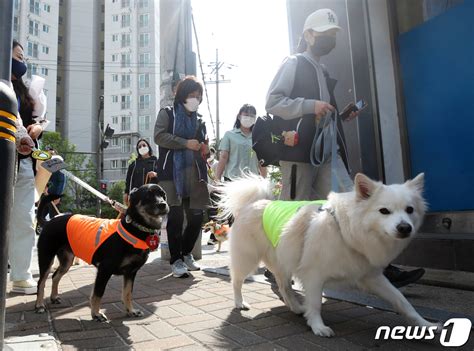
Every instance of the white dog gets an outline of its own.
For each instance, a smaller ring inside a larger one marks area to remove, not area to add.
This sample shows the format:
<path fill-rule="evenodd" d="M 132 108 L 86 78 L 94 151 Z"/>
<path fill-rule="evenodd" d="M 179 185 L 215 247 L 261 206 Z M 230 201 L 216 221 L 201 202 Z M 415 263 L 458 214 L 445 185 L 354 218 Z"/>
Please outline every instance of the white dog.
<path fill-rule="evenodd" d="M 273 273 L 285 303 L 295 313 L 304 313 L 308 324 L 316 335 L 329 337 L 334 335 L 333 330 L 324 324 L 321 315 L 322 291 L 325 286 L 342 283 L 357 287 L 377 295 L 391 303 L 397 311 L 406 317 L 409 323 L 421 326 L 437 325 L 422 318 L 405 298 L 383 275 L 383 269 L 406 248 L 421 224 L 425 211 L 425 203 L 422 197 L 424 174 L 402 184 L 388 185 L 373 181 L 361 173 L 355 176 L 355 190 L 348 193 L 331 193 L 325 205 L 312 204 L 301 206 L 282 228 L 279 244 L 275 247 L 265 233 L 262 217 L 267 206 L 272 203 L 272 195 L 269 182 L 259 177 L 248 176 L 222 185 L 220 205 L 224 217 L 231 214 L 235 217 L 230 236 L 231 275 L 236 308 L 245 309 L 250 307 L 243 299 L 241 290 L 243 282 L 249 273 L 254 272 L 261 260 Z M 291 280 L 293 276 L 300 280 L 305 290 L 305 306 L 301 305 L 291 287 Z M 272 225 L 272 218 L 266 220 L 265 228 Z"/>

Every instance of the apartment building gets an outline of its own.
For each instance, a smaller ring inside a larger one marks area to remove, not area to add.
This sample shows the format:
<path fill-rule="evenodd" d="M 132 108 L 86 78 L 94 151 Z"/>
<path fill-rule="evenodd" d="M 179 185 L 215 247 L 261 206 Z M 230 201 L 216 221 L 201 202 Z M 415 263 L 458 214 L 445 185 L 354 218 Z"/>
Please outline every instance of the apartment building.
<path fill-rule="evenodd" d="M 56 95 L 57 91 L 56 84 L 58 67 L 57 60 L 58 24 L 59 0 L 14 0 L 13 36 L 24 48 L 25 55 L 27 59 L 28 71 L 25 80 L 31 79 L 31 75 L 39 75 L 46 79 L 44 90 L 48 100 L 47 109 L 47 117 L 51 122 L 47 129 L 50 130 L 55 130 L 56 122 Z"/>
<path fill-rule="evenodd" d="M 147 0 L 111 0 L 105 2 L 104 62 L 104 125 L 109 124 L 115 131 L 114 137 L 110 140 L 110 144 L 104 151 L 104 178 L 112 182 L 124 179 L 132 153 L 136 153 L 135 146 L 139 138 L 145 138 L 153 145 L 153 133 L 154 125 L 160 104 L 160 90 L 159 1 Z"/>

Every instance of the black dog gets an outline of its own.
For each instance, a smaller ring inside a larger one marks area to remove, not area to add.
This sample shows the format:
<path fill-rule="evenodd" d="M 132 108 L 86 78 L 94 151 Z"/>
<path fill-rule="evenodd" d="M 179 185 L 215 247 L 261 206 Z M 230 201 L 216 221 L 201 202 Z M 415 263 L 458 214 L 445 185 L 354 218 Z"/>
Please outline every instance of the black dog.
<path fill-rule="evenodd" d="M 166 201 L 166 195 L 162 188 L 155 184 L 147 184 L 131 191 L 129 199 L 130 205 L 124 216 L 121 220 L 103 220 L 85 216 L 75 215 L 66 215 L 55 217 L 45 225 L 38 241 L 38 256 L 40 272 L 40 278 L 38 282 L 37 298 L 35 307 L 37 313 L 45 313 L 44 296 L 44 287 L 55 256 L 59 259 L 60 265 L 52 277 L 51 303 L 59 305 L 58 287 L 60 279 L 69 269 L 76 255 L 87 262 L 92 263 L 98 269 L 91 299 L 91 314 L 93 319 L 102 322 L 107 321 L 106 316 L 100 312 L 100 303 L 107 284 L 112 275 L 123 275 L 123 283 L 122 298 L 128 315 L 138 317 L 144 315 L 141 311 L 132 309 L 132 291 L 135 277 L 138 271 L 146 262 L 150 251 L 149 247 L 156 248 L 158 240 L 152 235 L 161 228 L 162 217 L 170 211 Z M 90 250 L 84 249 L 85 242 L 90 242 L 94 247 Z M 80 241 L 73 238 L 76 232 Z"/>

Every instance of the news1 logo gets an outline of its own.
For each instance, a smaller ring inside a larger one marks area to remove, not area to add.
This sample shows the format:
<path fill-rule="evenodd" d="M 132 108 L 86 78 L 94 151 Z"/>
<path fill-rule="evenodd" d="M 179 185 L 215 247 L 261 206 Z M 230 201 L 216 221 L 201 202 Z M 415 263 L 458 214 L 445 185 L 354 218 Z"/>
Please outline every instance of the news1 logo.
<path fill-rule="evenodd" d="M 437 330 L 438 326 L 396 326 L 392 328 L 388 326 L 380 326 L 376 332 L 375 339 L 386 339 L 400 340 L 404 339 L 411 340 L 418 340 L 423 339 L 430 340 L 435 338 L 435 334 Z M 469 339 L 472 323 L 468 318 L 452 318 L 445 322 L 441 331 L 440 340 L 441 345 L 448 347 L 456 347 L 463 346 Z"/>

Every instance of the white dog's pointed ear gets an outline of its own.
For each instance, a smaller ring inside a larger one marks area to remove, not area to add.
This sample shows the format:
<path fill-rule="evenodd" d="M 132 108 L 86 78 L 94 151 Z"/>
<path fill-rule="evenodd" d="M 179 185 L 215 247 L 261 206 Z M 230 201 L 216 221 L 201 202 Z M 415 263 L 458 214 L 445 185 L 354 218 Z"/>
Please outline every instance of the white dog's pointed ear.
<path fill-rule="evenodd" d="M 408 186 L 409 186 L 415 189 L 421 193 L 423 192 L 424 188 L 424 173 L 419 173 L 414 179 L 407 181 Z"/>
<path fill-rule="evenodd" d="M 364 200 L 369 198 L 374 192 L 377 186 L 377 183 L 373 181 L 368 177 L 361 173 L 357 173 L 354 180 L 355 186 L 355 190 L 357 197 L 358 200 Z"/>

